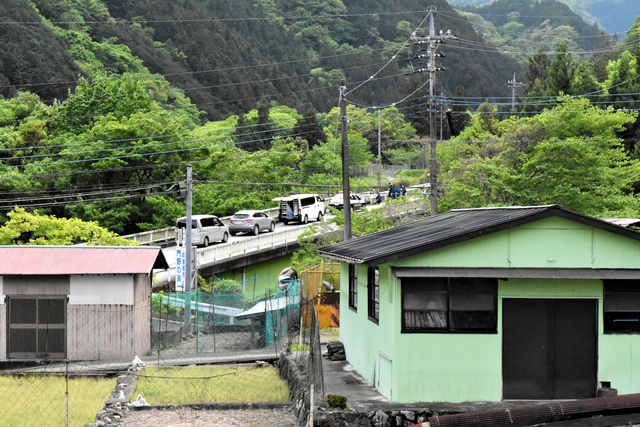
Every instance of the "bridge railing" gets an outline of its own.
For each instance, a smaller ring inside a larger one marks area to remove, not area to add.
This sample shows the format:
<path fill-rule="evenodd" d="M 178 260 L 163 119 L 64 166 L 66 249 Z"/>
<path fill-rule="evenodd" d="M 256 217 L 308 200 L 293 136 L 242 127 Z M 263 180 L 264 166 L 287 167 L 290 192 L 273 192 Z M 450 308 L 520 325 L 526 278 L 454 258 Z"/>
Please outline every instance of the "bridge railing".
<path fill-rule="evenodd" d="M 136 241 L 143 245 L 148 244 L 167 243 L 175 240 L 175 225 L 174 227 L 170 227 L 122 236 L 120 236 L 128 240 Z M 279 207 L 267 209 L 261 211 L 274 218 L 277 222 L 278 220 Z M 231 216 L 223 217 L 222 220 L 225 224 L 229 225 L 229 220 Z"/>
<path fill-rule="evenodd" d="M 306 227 L 302 228 L 296 227 L 297 228 L 287 229 L 283 232 L 279 233 L 273 233 L 261 234 L 250 239 L 246 239 L 230 242 L 224 245 L 211 246 L 207 248 L 199 249 L 197 258 L 199 266 L 204 266 L 226 259 L 245 256 L 252 253 L 278 246 L 297 242 L 298 236 L 308 231 Z"/>

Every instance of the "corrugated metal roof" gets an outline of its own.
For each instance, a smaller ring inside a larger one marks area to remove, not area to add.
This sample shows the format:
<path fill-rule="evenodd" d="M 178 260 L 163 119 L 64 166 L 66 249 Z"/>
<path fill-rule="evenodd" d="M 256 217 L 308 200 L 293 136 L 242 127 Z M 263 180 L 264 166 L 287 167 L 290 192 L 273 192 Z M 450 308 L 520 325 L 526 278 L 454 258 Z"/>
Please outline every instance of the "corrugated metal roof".
<path fill-rule="evenodd" d="M 563 268 L 479 268 L 423 267 L 392 267 L 392 271 L 397 278 L 412 277 L 423 277 L 427 278 L 442 277 L 483 278 L 520 279 L 594 279 L 603 280 L 608 279 L 625 280 L 640 279 L 640 270 L 620 269 Z"/>
<path fill-rule="evenodd" d="M 148 274 L 153 268 L 169 269 L 167 261 L 159 247 L 115 247 L 93 246 L 0 246 L 0 275 L 60 275 L 83 274 Z"/>
<path fill-rule="evenodd" d="M 636 226 L 640 224 L 640 219 L 630 218 L 599 218 L 602 220 L 608 222 L 625 227 L 628 227 L 633 225 Z"/>
<path fill-rule="evenodd" d="M 616 233 L 640 241 L 640 233 L 608 222 L 567 210 L 558 205 L 546 205 L 544 206 L 512 207 L 503 207 L 453 210 L 439 215 L 321 248 L 318 253 L 323 257 L 338 261 L 359 264 L 378 265 L 429 251 L 435 249 L 515 227 L 548 217 L 557 216 Z"/>

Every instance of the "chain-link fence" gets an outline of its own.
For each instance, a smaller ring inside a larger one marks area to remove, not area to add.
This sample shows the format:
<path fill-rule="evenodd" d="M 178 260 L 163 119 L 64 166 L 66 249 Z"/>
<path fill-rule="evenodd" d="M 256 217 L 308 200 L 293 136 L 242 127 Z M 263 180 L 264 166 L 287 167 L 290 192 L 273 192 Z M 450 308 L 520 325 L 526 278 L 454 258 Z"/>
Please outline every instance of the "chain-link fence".
<path fill-rule="evenodd" d="M 152 352 L 157 355 L 225 352 L 253 350 L 275 345 L 297 324 L 300 317 L 300 280 L 290 281 L 284 289 L 280 289 L 276 280 L 255 276 L 243 282 L 224 281 L 214 278 L 209 284 L 214 293 L 203 292 L 199 289 L 188 293 L 158 293 L 153 295 L 152 314 Z M 215 293 L 216 288 L 234 291 L 230 293 Z M 242 288 L 249 292 L 239 292 Z"/>
<path fill-rule="evenodd" d="M 86 367 L 62 363 L 43 367 L 19 370 L 0 372 L 0 418 L 2 426 L 13 427 L 38 426 L 38 427 L 85 426 L 94 420 L 97 412 L 101 410 L 115 388 L 117 373 L 103 370 L 96 371 Z"/>
<path fill-rule="evenodd" d="M 186 294 L 158 294 L 153 296 L 152 319 L 152 351 L 174 352 L 172 356 L 193 353 L 220 352 L 236 348 L 247 354 L 253 349 L 265 348 L 275 356 L 283 353 L 302 373 L 302 388 L 314 390 L 315 407 L 320 406 L 325 398 L 320 333 L 315 303 L 323 282 L 339 283 L 334 266 L 328 264 L 303 272 L 300 280 L 293 281 L 284 289 L 265 289 L 263 295 L 249 294 L 209 294 L 198 291 Z M 128 364 L 89 362 L 83 364 L 61 361 L 54 361 L 31 368 L 0 372 L 0 418 L 3 426 L 13 427 L 36 426 L 87 426 L 105 406 L 105 402 L 117 392 L 116 382 L 127 369 Z M 269 363 L 253 361 L 232 366 L 184 367 L 148 366 L 137 374 L 130 401 L 134 401 L 139 394 L 151 405 L 238 402 L 288 402 L 292 391 L 275 366 Z M 173 360 L 155 354 L 159 365 L 169 365 Z M 184 312 L 190 313 L 186 325 Z"/>

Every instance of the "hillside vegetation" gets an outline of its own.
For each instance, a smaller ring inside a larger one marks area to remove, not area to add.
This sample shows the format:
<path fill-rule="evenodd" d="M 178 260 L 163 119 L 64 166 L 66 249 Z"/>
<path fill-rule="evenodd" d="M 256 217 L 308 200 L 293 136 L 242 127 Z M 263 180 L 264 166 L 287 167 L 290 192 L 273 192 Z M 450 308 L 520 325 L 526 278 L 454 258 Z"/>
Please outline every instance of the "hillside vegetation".
<path fill-rule="evenodd" d="M 624 40 L 598 38 L 598 47 L 590 57 L 572 50 L 581 38 L 568 25 L 563 37 L 535 39 L 528 30 L 504 45 L 497 44 L 501 34 L 483 39 L 444 2 L 436 15 L 437 28 L 452 28 L 461 40 L 444 44 L 446 72 L 438 73 L 436 91 L 446 93 L 432 102 L 428 96 L 428 73 L 403 74 L 409 66 L 393 57 L 424 16 L 425 4 L 408 0 L 402 7 L 392 2 L 264 2 L 257 6 L 241 2 L 186 0 L 35 1 L 31 7 L 14 0 L 1 4 L 0 36 L 9 48 L 1 51 L 15 62 L 0 61 L 3 96 L 0 100 L 0 222 L 23 218 L 9 237 L 13 243 L 29 243 L 41 236 L 30 223 L 56 224 L 56 217 L 92 221 L 113 233 L 128 234 L 172 225 L 186 211 L 182 184 L 188 163 L 194 168 L 193 213 L 227 215 L 241 209 L 274 207 L 273 198 L 290 193 L 309 192 L 333 195 L 341 184 L 341 140 L 337 82 L 346 78 L 350 180 L 355 191 L 428 181 L 430 112 L 434 112 L 436 133 L 449 142 L 438 143 L 439 179 L 445 184 L 439 208 L 554 203 L 594 216 L 640 216 L 637 194 L 640 188 L 639 132 L 640 82 L 638 71 L 640 20 L 635 23 Z M 527 78 L 514 103 L 506 83 L 516 69 Z M 530 40 L 532 51 L 518 67 L 517 43 L 526 39 L 546 41 L 541 50 Z M 354 220 L 359 230 L 381 229 L 386 225 L 382 216 Z M 396 176 L 373 172 L 376 164 L 414 169 Z M 63 242 L 91 238 L 79 233 Z M 377 102 L 390 102 L 377 109 L 367 108 Z M 496 21 L 494 29 L 510 26 Z M 393 22 L 400 15 L 408 20 Z"/>

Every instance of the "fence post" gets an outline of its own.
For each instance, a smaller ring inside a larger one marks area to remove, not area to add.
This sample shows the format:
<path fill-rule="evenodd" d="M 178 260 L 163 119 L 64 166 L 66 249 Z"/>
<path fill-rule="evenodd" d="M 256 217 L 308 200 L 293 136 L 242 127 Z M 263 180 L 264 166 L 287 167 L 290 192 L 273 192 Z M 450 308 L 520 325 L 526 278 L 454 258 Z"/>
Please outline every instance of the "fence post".
<path fill-rule="evenodd" d="M 215 308 L 215 293 L 212 292 L 212 296 L 211 299 L 212 303 L 213 325 L 213 336 L 214 350 L 214 354 L 216 351 L 216 327 Z"/>
<path fill-rule="evenodd" d="M 65 378 L 66 387 L 65 394 L 65 427 L 69 427 L 69 404 L 68 383 L 68 360 L 66 361 Z"/>
<path fill-rule="evenodd" d="M 310 389 L 310 415 L 309 426 L 312 427 L 314 426 L 314 384 L 315 383 L 311 382 Z"/>

